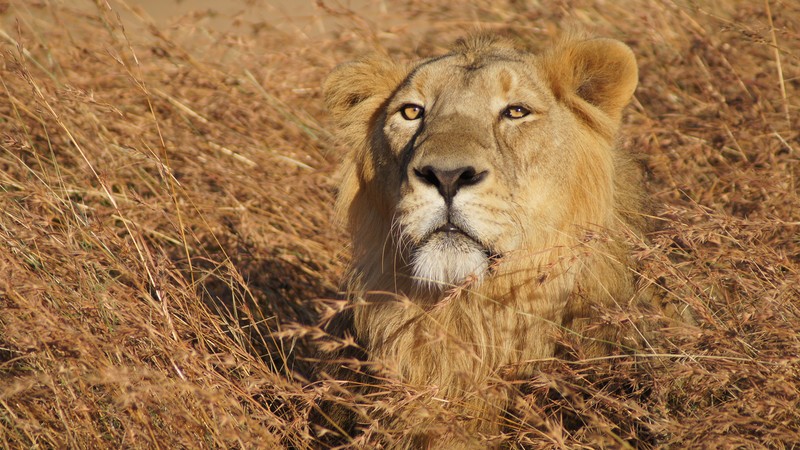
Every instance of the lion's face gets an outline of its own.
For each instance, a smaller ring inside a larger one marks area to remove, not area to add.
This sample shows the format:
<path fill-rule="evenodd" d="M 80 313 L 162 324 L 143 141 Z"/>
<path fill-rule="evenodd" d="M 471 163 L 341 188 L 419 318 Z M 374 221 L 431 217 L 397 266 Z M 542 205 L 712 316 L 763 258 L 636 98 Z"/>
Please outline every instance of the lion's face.
<path fill-rule="evenodd" d="M 401 174 L 396 186 L 385 186 L 398 194 L 395 220 L 400 240 L 410 245 L 413 273 L 419 281 L 448 285 L 461 283 L 470 275 L 481 278 L 488 269 L 490 260 L 530 245 L 533 236 L 525 236 L 526 229 L 547 228 L 555 230 L 563 212 L 560 208 L 564 177 L 574 163 L 570 137 L 557 132 L 570 117 L 561 111 L 553 95 L 528 61 L 496 59 L 470 63 L 463 55 L 453 55 L 418 66 L 388 103 L 384 131 L 395 172 Z"/>
<path fill-rule="evenodd" d="M 550 246 L 569 244 L 583 228 L 607 224 L 613 201 L 613 155 L 610 149 L 621 109 L 628 100 L 636 83 L 635 65 L 628 49 L 616 41 L 598 40 L 574 43 L 544 55 L 535 55 L 501 44 L 473 41 L 445 56 L 421 62 L 399 77 L 394 73 L 395 84 L 365 123 L 368 148 L 355 152 L 353 176 L 359 178 L 360 189 L 369 189 L 373 212 L 359 210 L 358 215 L 381 214 L 386 227 L 384 238 L 373 251 L 386 253 L 389 244 L 418 284 L 432 286 L 458 285 L 469 279 L 480 281 L 490 270 L 493 260 L 523 258 Z M 328 84 L 329 103 L 336 114 L 337 100 L 348 93 L 334 92 L 340 83 L 335 72 Z M 349 92 L 349 110 L 371 97 Z M 350 207 L 359 201 L 349 198 Z M 356 82 L 349 89 L 359 89 Z"/>

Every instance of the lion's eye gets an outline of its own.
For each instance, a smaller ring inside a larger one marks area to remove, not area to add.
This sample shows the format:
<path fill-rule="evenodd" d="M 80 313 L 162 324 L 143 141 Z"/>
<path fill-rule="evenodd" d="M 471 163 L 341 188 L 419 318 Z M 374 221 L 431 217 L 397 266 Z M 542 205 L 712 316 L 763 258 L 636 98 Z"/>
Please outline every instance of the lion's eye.
<path fill-rule="evenodd" d="M 503 111 L 502 115 L 507 118 L 514 119 L 519 119 L 524 117 L 530 114 L 530 111 L 526 108 L 522 106 L 518 105 L 510 105 Z"/>
<path fill-rule="evenodd" d="M 403 118 L 410 121 L 416 120 L 422 117 L 425 109 L 421 106 L 414 104 L 406 104 L 401 107 L 400 112 Z"/>

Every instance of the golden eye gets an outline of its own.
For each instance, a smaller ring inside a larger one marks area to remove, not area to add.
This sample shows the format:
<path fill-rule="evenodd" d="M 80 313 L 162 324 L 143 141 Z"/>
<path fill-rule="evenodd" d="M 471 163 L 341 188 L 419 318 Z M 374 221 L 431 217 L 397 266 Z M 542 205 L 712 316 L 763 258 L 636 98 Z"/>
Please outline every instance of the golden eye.
<path fill-rule="evenodd" d="M 524 117 L 530 114 L 530 111 L 526 108 L 522 106 L 518 105 L 510 105 L 503 111 L 502 115 L 507 118 L 514 119 L 519 119 Z"/>
<path fill-rule="evenodd" d="M 424 107 L 414 104 L 406 104 L 401 107 L 400 112 L 402 116 L 405 120 L 413 121 L 419 119 L 423 116 L 424 111 Z"/>

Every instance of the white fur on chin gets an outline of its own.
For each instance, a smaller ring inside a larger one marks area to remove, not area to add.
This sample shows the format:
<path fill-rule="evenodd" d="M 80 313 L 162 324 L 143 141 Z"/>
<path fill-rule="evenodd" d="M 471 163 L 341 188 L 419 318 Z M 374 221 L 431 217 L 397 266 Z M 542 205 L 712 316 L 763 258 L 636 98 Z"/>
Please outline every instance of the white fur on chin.
<path fill-rule="evenodd" d="M 454 233 L 437 233 L 414 252 L 412 263 L 414 277 L 416 282 L 430 289 L 445 289 L 462 284 L 470 277 L 474 277 L 479 283 L 489 268 L 489 260 L 482 247 L 472 240 L 460 234 Z"/>

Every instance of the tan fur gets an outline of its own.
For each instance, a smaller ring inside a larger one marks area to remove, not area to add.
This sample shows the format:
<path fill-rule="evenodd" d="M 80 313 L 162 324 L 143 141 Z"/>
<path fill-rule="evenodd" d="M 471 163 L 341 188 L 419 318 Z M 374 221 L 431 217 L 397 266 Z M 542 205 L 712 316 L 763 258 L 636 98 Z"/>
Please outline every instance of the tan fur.
<path fill-rule="evenodd" d="M 327 104 L 351 150 L 345 159 L 338 207 L 352 235 L 353 259 L 349 288 L 352 306 L 352 332 L 374 360 L 379 361 L 406 384 L 433 389 L 466 417 L 460 425 L 468 434 L 497 432 L 504 402 L 480 395 L 491 382 L 528 377 L 538 360 L 554 356 L 556 332 L 565 325 L 584 335 L 590 352 L 606 354 L 620 337 L 612 326 L 589 326 L 595 305 L 634 305 L 648 300 L 637 292 L 624 235 L 642 235 L 644 227 L 639 170 L 628 155 L 614 145 L 622 110 L 630 100 L 637 83 L 637 67 L 631 50 L 620 42 L 607 39 L 566 39 L 541 54 L 532 54 L 510 42 L 483 35 L 459 42 L 450 54 L 404 67 L 378 56 L 339 66 L 324 85 Z M 449 206 L 423 168 L 452 169 L 470 167 L 485 175 L 460 187 Z M 457 433 L 428 433 L 425 423 L 419 423 L 412 437 L 398 446 L 456 448 L 464 444 Z M 425 106 L 424 116 L 415 122 L 404 119 L 399 111 L 408 103 Z M 501 115 L 508 105 L 524 105 L 532 114 L 518 120 Z M 449 219 L 467 234 L 430 233 Z M 425 273 L 433 279 L 418 279 Z"/>

